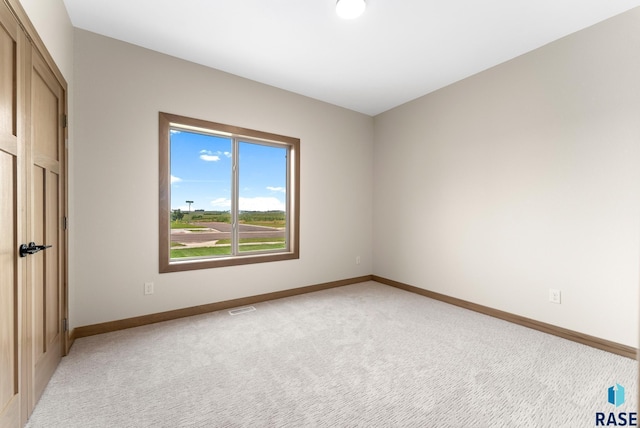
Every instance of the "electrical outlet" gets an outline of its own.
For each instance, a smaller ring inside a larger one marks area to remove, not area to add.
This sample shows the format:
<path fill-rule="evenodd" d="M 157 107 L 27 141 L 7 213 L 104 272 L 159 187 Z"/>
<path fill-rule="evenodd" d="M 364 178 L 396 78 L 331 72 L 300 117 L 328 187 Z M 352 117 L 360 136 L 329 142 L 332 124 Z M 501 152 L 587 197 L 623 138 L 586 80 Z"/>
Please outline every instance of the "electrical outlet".
<path fill-rule="evenodd" d="M 145 295 L 149 295 L 154 294 L 154 283 L 152 282 L 146 282 L 144 285 L 144 293 Z"/>
<path fill-rule="evenodd" d="M 553 303 L 560 304 L 561 302 L 561 291 L 557 289 L 549 289 L 549 301 Z"/>
<path fill-rule="evenodd" d="M 360 256 L 356 256 L 356 260 L 355 261 L 358 266 L 361 262 L 361 258 Z"/>

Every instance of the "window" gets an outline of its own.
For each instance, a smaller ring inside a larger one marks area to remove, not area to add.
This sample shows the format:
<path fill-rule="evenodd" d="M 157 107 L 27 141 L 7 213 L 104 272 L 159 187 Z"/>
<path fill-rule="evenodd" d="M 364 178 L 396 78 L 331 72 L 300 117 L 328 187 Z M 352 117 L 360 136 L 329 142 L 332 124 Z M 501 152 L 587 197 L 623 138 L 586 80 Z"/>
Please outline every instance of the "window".
<path fill-rule="evenodd" d="M 164 113 L 159 113 L 160 164 L 159 215 L 160 239 L 160 273 L 294 259 L 299 258 L 299 144 L 299 139 Z"/>

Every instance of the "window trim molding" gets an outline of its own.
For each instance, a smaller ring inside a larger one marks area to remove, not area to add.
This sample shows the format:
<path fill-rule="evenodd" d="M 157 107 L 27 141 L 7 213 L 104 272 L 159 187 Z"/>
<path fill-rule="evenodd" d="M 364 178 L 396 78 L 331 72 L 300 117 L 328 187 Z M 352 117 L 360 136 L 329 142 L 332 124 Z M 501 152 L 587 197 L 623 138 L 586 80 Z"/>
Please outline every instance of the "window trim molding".
<path fill-rule="evenodd" d="M 300 213 L 300 139 L 198 119 L 167 113 L 159 112 L 159 268 L 159 272 L 164 273 L 232 266 L 286 260 L 299 259 Z M 281 142 L 290 146 L 290 154 L 289 171 L 291 176 L 288 202 L 289 240 L 289 251 L 274 253 L 252 253 L 244 255 L 203 259 L 175 260 L 170 260 L 170 215 L 171 211 L 170 190 L 170 128 L 172 124 L 200 129 L 219 131 L 254 140 Z"/>

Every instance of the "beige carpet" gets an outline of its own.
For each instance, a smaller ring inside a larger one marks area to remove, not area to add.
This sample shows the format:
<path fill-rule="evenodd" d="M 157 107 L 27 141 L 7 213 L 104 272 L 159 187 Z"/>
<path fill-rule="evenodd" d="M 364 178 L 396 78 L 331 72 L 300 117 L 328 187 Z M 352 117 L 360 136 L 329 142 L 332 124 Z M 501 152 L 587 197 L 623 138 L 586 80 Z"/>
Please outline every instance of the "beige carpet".
<path fill-rule="evenodd" d="M 637 362 L 370 281 L 368 282 L 255 305 L 256 311 L 233 316 L 225 311 L 76 340 L 69 356 L 63 359 L 27 425 L 31 428 L 153 427 L 594 427 L 596 412 L 636 412 Z M 607 388 L 617 383 L 626 387 L 627 402 L 617 409 L 607 402 Z"/>

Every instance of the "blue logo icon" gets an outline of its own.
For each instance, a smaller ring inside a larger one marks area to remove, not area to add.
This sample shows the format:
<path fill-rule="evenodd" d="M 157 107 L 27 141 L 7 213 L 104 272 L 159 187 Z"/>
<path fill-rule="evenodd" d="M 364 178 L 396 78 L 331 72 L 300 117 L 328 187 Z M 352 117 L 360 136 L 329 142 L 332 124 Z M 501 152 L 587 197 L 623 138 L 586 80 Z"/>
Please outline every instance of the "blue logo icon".
<path fill-rule="evenodd" d="M 608 402 L 616 407 L 621 406 L 625 401 L 625 391 L 624 387 L 616 383 L 616 385 L 608 388 Z"/>

